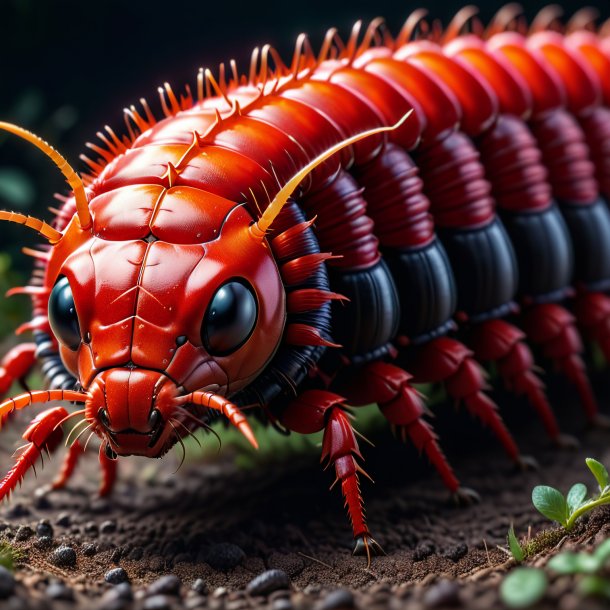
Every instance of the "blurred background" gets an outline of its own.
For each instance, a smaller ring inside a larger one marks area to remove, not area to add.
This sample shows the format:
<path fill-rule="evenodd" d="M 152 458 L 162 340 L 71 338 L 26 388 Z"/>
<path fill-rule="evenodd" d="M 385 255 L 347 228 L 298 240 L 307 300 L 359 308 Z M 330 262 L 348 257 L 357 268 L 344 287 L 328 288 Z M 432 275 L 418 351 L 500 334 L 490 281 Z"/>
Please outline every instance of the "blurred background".
<path fill-rule="evenodd" d="M 393 32 L 397 32 L 410 12 L 424 3 L 381 0 L 266 2 L 159 0 L 108 0 L 104 2 L 83 2 L 79 0 L 2 0 L 2 17 L 0 23 L 0 55 L 3 68 L 0 89 L 0 120 L 11 121 L 34 131 L 49 141 L 79 170 L 85 167 L 78 157 L 85 149 L 84 144 L 106 123 L 123 133 L 122 109 L 145 95 L 156 108 L 156 87 L 167 80 L 178 88 L 188 81 L 192 86 L 199 66 L 215 69 L 219 62 L 234 58 L 245 71 L 252 48 L 270 42 L 288 62 L 298 33 L 308 32 L 316 49 L 328 27 L 336 26 L 344 37 L 357 19 L 369 20 L 382 14 Z M 19 210 L 48 220 L 51 216 L 46 207 L 56 204 L 52 194 L 65 191 L 62 176 L 36 149 L 11 136 L 0 134 L 0 209 Z M 6 223 L 0 223 L 0 296 L 10 287 L 26 280 L 32 260 L 20 253 L 20 247 L 37 243 L 34 232 Z M 26 297 L 0 298 L 0 342 L 29 314 Z M 425 3 L 431 17 L 440 17 L 446 24 L 464 2 L 457 0 L 429 0 Z M 481 18 L 486 23 L 504 2 L 486 2 L 481 8 Z M 525 14 L 530 20 L 547 1 L 526 2 Z M 599 9 L 602 18 L 610 17 L 608 1 L 597 0 L 586 3 Z M 567 16 L 584 5 L 580 2 L 569 0 L 562 3 Z"/>

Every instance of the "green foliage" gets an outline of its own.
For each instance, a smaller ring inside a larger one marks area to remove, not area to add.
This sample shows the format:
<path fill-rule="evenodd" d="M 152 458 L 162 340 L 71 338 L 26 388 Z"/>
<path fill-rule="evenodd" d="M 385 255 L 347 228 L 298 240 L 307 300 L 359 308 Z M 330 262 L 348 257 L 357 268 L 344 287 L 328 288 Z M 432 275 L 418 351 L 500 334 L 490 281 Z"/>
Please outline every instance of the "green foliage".
<path fill-rule="evenodd" d="M 507 535 L 508 540 L 508 544 L 513 557 L 517 563 L 522 562 L 525 557 L 525 553 L 518 540 L 515 534 L 513 525 L 512 524 Z"/>
<path fill-rule="evenodd" d="M 574 484 L 565 498 L 558 489 L 547 486 L 536 486 L 532 492 L 532 501 L 537 510 L 551 520 L 557 522 L 569 531 L 573 528 L 578 518 L 595 507 L 610 503 L 610 478 L 607 470 L 604 465 L 592 458 L 587 458 L 586 463 L 598 483 L 599 493 L 593 495 L 587 500 L 587 487 L 581 483 Z"/>
<path fill-rule="evenodd" d="M 500 587 L 500 596 L 503 602 L 510 608 L 526 608 L 536 603 L 541 600 L 545 593 L 548 585 L 548 581 L 545 573 L 541 570 L 535 568 L 519 567 L 510 572 L 503 581 Z"/>
<path fill-rule="evenodd" d="M 17 562 L 21 555 L 22 554 L 7 543 L 0 543 L 0 566 L 2 566 L 9 570 L 13 571 L 15 567 L 15 563 Z"/>
<path fill-rule="evenodd" d="M 546 567 L 550 571 L 563 576 L 576 576 L 578 580 L 577 590 L 582 597 L 595 596 L 610 599 L 610 579 L 604 576 L 610 566 L 610 538 L 603 542 L 592 552 L 579 552 L 565 551 L 558 554 L 549 561 Z M 529 568 L 521 567 L 512 571 L 504 580 L 500 588 L 500 594 L 504 603 L 511 608 L 524 608 L 530 606 L 541 600 L 545 593 L 549 583 L 544 570 L 536 568 Z M 512 527 L 509 531 L 509 545 L 515 557 L 515 551 L 511 542 L 511 532 L 517 549 L 526 555 L 523 548 L 518 543 Z"/>

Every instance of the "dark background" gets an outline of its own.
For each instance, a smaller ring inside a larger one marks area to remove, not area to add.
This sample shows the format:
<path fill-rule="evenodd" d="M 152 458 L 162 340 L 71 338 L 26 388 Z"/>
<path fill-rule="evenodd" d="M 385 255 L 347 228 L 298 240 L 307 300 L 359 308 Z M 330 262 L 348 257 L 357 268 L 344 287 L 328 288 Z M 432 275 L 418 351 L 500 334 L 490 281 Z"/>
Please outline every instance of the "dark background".
<path fill-rule="evenodd" d="M 107 123 L 123 132 L 122 108 L 145 96 L 156 106 L 156 87 L 167 80 L 178 88 L 188 81 L 193 87 L 199 66 L 215 69 L 219 62 L 234 58 L 245 72 L 252 47 L 269 42 L 276 47 L 288 63 L 297 34 L 306 31 L 317 49 L 325 30 L 335 25 L 345 38 L 356 20 L 384 16 L 392 32 L 396 33 L 410 12 L 424 4 L 383 0 L 368 3 L 362 0 L 332 1 L 242 3 L 231 0 L 146 0 L 88 2 L 81 0 L 1 0 L 0 23 L 0 119 L 14 122 L 31 129 L 49 141 L 79 170 L 85 166 L 78 158 L 87 140 L 93 140 L 95 132 Z M 45 207 L 54 204 L 53 193 L 65 190 L 62 176 L 37 150 L 12 136 L 0 135 L 0 209 L 16 209 L 47 219 L 51 218 Z M 34 232 L 0 222 L 0 291 L 29 270 L 30 260 L 19 252 L 20 245 L 37 243 Z M 464 3 L 460 1 L 426 1 L 431 17 L 440 17 L 446 24 Z M 25 300 L 18 301 L 3 317 L 4 299 L 0 299 L 0 338 L 4 330 L 1 319 L 19 317 Z M 481 8 L 481 17 L 486 23 L 503 3 L 491 1 Z M 526 4 L 525 13 L 530 20 L 546 2 L 539 1 Z M 610 16 L 610 4 L 599 0 L 587 3 L 597 7 L 604 19 Z M 563 2 L 567 17 L 582 6 L 581 2 Z"/>

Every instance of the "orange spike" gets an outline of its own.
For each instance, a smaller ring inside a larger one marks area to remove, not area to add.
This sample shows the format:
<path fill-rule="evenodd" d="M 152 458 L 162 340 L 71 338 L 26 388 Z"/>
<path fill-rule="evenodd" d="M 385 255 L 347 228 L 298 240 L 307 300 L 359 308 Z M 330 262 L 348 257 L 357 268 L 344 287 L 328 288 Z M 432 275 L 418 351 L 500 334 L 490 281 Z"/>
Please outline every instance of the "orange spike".
<path fill-rule="evenodd" d="M 16 295 L 43 296 L 50 294 L 50 289 L 46 287 L 38 286 L 24 286 L 20 287 L 16 287 L 9 289 L 6 293 L 6 297 L 10 297 Z"/>
<path fill-rule="evenodd" d="M 341 257 L 327 253 L 312 253 L 287 262 L 281 266 L 280 270 L 282 278 L 287 285 L 291 286 L 300 284 L 312 275 L 323 262 Z"/>
<path fill-rule="evenodd" d="M 46 262 L 50 259 L 50 252 L 36 250 L 28 247 L 23 247 L 21 251 L 26 255 L 37 259 Z"/>

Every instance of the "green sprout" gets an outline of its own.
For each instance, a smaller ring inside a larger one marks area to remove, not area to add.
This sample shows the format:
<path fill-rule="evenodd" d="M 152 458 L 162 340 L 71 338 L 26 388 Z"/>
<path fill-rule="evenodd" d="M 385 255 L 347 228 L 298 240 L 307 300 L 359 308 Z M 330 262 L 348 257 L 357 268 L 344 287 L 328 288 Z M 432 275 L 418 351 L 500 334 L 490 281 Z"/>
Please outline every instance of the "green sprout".
<path fill-rule="evenodd" d="M 14 548 L 10 545 L 6 543 L 0 543 L 0 566 L 1 566 L 11 571 L 13 571 L 15 567 L 15 563 L 22 558 L 22 553 Z"/>
<path fill-rule="evenodd" d="M 509 548 L 513 557 L 518 564 L 523 561 L 525 557 L 525 552 L 523 548 L 516 537 L 512 523 L 508 533 L 508 542 Z"/>
<path fill-rule="evenodd" d="M 566 531 L 571 531 L 579 517 L 596 507 L 610 503 L 610 477 L 605 466 L 593 458 L 587 458 L 586 463 L 598 483 L 599 492 L 587 499 L 587 487 L 581 483 L 574 484 L 565 497 L 559 490 L 549 486 L 536 486 L 532 492 L 532 501 L 536 509 L 542 514 L 551 520 L 557 522 L 564 527 Z"/>

